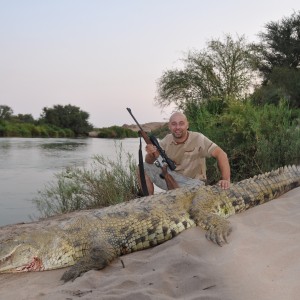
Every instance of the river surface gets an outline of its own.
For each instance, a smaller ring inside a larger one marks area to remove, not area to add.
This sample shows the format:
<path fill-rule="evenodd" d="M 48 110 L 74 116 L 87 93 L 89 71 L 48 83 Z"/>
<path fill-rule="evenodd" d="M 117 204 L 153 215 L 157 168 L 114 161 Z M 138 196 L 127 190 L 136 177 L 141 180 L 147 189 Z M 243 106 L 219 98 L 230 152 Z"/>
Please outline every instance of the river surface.
<path fill-rule="evenodd" d="M 75 139 L 21 138 L 0 138 L 0 226 L 22 222 L 28 222 L 40 215 L 32 201 L 37 195 L 39 190 L 43 190 L 46 184 L 55 180 L 55 174 L 70 166 L 87 167 L 91 163 L 93 155 L 102 155 L 111 159 L 116 158 L 121 145 L 124 153 L 131 153 L 136 160 L 138 156 L 139 139 L 132 138 L 121 140 L 90 138 Z M 124 158 L 128 157 L 124 154 Z"/>

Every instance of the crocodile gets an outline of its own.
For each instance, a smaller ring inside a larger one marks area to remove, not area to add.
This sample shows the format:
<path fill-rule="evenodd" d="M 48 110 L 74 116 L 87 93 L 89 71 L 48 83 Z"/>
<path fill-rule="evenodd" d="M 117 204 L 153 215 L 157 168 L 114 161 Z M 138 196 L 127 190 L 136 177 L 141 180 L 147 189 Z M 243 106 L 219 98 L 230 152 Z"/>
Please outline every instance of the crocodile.
<path fill-rule="evenodd" d="M 173 238 L 181 232 L 191 227 L 199 226 L 206 230 L 207 239 L 220 246 L 228 242 L 228 237 L 232 230 L 228 217 L 269 201 L 300 185 L 300 166 L 292 165 L 283 167 L 233 184 L 226 191 L 217 186 L 185 187 L 133 200 L 104 208 L 87 210 L 38 221 L 32 223 L 16 225 L 13 229 L 2 232 L 0 227 L 0 273 L 39 271 L 69 267 L 66 272 L 62 275 L 61 280 L 66 281 L 73 280 L 88 271 L 93 269 L 100 270 L 107 266 L 112 260 L 125 254 L 155 246 Z"/>

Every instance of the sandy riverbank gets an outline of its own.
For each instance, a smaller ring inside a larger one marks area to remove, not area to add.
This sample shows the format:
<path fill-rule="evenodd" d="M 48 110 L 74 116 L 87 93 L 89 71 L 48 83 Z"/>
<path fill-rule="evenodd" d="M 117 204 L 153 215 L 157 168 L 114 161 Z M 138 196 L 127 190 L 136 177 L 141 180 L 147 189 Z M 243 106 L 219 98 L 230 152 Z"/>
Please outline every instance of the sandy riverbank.
<path fill-rule="evenodd" d="M 0 275 L 0 291 L 1 299 L 84 299 L 184 299 L 261 300 L 295 300 L 299 299 L 300 257 L 300 187 L 269 203 L 260 206 L 230 218 L 234 228 L 230 238 L 230 243 L 221 248 L 212 244 L 205 239 L 203 229 L 195 228 L 187 230 L 172 240 L 154 248 L 130 254 L 122 257 L 125 267 L 123 268 L 120 259 L 115 260 L 110 266 L 101 271 L 90 271 L 74 281 L 64 284 L 59 280 L 65 269 L 45 272 Z"/>

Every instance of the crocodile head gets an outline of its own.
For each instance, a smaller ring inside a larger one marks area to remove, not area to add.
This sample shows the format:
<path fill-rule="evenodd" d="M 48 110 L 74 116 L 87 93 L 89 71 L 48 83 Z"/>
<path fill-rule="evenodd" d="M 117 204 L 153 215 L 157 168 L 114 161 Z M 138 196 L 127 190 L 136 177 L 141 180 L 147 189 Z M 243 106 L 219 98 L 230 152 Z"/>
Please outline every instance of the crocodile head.
<path fill-rule="evenodd" d="M 72 249 L 65 240 L 51 232 L 33 232 L 31 233 L 21 234 L 3 241 L 1 241 L 0 248 L 0 273 L 24 272 L 33 271 L 40 271 L 60 268 L 72 265 L 74 264 Z"/>

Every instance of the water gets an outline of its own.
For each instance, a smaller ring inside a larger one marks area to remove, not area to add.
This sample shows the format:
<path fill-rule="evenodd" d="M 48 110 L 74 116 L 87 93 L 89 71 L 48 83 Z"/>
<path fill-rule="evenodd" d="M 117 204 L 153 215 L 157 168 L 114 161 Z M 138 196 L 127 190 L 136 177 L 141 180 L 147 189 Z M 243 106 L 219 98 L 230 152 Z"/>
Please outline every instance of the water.
<path fill-rule="evenodd" d="M 108 139 L 87 138 L 79 139 L 11 138 L 0 138 L 0 226 L 22 222 L 29 222 L 34 216 L 38 216 L 38 212 L 35 207 L 32 201 L 37 195 L 38 190 L 42 190 L 46 184 L 55 179 L 54 174 L 62 171 L 65 167 L 74 166 L 88 166 L 92 160 L 93 155 L 103 155 L 110 158 L 116 157 L 120 142 L 125 152 L 132 153 L 136 161 L 139 144 L 139 139 L 126 139 L 119 141 Z"/>

